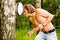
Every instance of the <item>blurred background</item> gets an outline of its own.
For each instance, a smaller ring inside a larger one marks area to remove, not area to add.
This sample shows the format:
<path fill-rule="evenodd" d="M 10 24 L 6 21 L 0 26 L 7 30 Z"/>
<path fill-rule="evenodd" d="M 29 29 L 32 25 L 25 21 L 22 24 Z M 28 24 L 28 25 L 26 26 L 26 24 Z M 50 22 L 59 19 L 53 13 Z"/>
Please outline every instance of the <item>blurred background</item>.
<path fill-rule="evenodd" d="M 29 17 L 26 17 L 23 13 L 22 15 L 18 15 L 15 11 L 15 4 L 19 2 L 22 2 L 24 6 L 26 4 L 31 4 L 36 8 L 42 8 L 46 10 L 52 14 L 55 15 L 52 21 L 52 23 L 56 29 L 57 36 L 58 40 L 60 40 L 60 0 L 0 0 L 0 40 L 16 40 L 14 39 L 19 40 L 34 40 L 34 39 L 36 36 L 38 32 L 35 33 L 30 36 L 27 36 L 27 32 L 31 30 L 34 26 L 34 24 L 33 26 L 29 20 Z"/>

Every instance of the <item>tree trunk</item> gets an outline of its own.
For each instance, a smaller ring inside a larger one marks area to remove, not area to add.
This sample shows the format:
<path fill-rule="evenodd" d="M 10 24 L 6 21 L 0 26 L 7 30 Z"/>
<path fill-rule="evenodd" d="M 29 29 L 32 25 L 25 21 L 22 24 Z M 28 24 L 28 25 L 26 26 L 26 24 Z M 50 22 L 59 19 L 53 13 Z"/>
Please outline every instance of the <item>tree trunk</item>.
<path fill-rule="evenodd" d="M 1 38 L 2 34 L 1 25 L 2 16 L 1 9 L 1 0 L 0 2 L 0 40 L 2 40 L 2 36 Z"/>
<path fill-rule="evenodd" d="M 0 35 L 0 40 L 15 40 L 15 0 L 1 0 L 1 14 L 2 14 L 1 18 L 2 16 L 1 20 L 1 24 L 0 31 L 1 29 L 0 33 L 1 37 Z"/>
<path fill-rule="evenodd" d="M 36 8 L 41 8 L 41 0 L 36 0 Z"/>

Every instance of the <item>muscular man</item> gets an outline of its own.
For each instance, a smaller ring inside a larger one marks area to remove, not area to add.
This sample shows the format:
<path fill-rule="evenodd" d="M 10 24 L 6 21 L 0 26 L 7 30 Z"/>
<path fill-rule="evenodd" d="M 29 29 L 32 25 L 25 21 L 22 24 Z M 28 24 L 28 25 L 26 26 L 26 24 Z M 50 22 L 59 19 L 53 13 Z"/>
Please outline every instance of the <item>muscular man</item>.
<path fill-rule="evenodd" d="M 24 6 L 24 11 L 23 11 L 26 16 L 29 16 L 29 18 L 31 22 L 34 26 L 34 28 L 26 34 L 30 35 L 29 36 L 33 34 L 35 32 L 39 30 L 40 30 L 40 31 L 36 37 L 35 40 L 57 40 L 55 29 L 51 22 L 52 18 L 53 20 L 54 15 L 50 14 L 49 12 L 45 10 L 40 8 L 41 9 L 37 9 L 35 8 L 30 4 L 28 4 Z"/>

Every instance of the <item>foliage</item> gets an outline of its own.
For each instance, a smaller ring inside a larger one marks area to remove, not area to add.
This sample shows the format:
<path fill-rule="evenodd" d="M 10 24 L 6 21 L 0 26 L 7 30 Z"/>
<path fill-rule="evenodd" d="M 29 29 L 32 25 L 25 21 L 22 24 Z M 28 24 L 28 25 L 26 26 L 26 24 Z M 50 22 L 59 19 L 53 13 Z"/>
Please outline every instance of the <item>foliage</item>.
<path fill-rule="evenodd" d="M 17 2 L 21 2 L 25 5 L 26 4 L 31 4 L 35 6 L 36 3 L 35 0 L 16 0 Z"/>

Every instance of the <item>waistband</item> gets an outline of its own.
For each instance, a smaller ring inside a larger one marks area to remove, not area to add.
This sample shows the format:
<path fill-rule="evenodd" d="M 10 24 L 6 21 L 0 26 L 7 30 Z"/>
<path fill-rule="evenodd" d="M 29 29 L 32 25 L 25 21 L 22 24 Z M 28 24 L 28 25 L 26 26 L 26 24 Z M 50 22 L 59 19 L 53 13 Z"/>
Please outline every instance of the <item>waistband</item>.
<path fill-rule="evenodd" d="M 51 29 L 53 30 L 49 30 L 48 32 L 44 31 L 42 32 L 46 34 L 51 33 L 55 31 L 55 29 Z"/>

